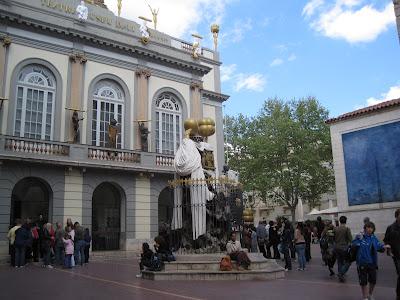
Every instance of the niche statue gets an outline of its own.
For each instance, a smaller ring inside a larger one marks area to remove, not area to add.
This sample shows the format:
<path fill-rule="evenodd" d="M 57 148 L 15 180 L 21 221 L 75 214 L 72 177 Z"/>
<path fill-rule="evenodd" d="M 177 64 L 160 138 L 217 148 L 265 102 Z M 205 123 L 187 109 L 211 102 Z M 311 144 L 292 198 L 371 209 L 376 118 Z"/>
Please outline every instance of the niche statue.
<path fill-rule="evenodd" d="M 74 111 L 72 116 L 73 134 L 73 143 L 78 143 L 80 138 L 79 122 L 82 120 L 83 120 L 83 118 L 79 118 L 78 112 L 76 111 Z"/>
<path fill-rule="evenodd" d="M 139 122 L 139 128 L 141 140 L 141 150 L 145 152 L 148 152 L 148 135 L 150 132 L 147 127 L 146 127 L 144 122 Z"/>
<path fill-rule="evenodd" d="M 116 141 L 117 141 L 118 129 L 117 122 L 115 119 L 111 119 L 110 123 L 108 127 L 109 146 L 109 148 L 115 149 L 117 144 Z"/>

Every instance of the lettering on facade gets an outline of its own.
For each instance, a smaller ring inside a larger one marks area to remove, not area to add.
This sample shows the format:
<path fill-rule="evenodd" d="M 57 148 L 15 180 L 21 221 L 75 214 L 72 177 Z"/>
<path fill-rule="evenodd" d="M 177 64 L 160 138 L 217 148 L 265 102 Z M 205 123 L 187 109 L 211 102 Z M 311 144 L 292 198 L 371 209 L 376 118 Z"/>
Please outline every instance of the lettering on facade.
<path fill-rule="evenodd" d="M 75 15 L 76 11 L 76 8 L 67 4 L 54 0 L 41 0 L 42 7 L 43 6 L 52 9 L 60 11 L 66 13 L 66 14 Z M 89 14 L 88 18 L 92 21 L 98 22 L 110 26 L 114 25 L 113 24 L 113 19 L 107 16 L 95 14 L 96 13 L 89 13 Z M 125 22 L 117 21 L 114 26 L 118 29 L 131 32 L 134 32 L 134 25 Z"/>

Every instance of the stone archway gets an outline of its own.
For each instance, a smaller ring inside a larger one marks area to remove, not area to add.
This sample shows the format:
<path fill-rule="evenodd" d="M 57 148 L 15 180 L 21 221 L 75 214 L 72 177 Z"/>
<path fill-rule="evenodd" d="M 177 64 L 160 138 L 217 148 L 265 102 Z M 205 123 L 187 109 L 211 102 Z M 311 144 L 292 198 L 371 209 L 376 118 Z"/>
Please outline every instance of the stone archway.
<path fill-rule="evenodd" d="M 170 226 L 172 222 L 173 215 L 174 201 L 174 191 L 167 187 L 163 189 L 159 195 L 158 200 L 158 221 L 159 227 L 165 227 L 165 225 Z"/>
<path fill-rule="evenodd" d="M 121 225 L 121 205 L 123 198 L 123 193 L 120 187 L 113 183 L 105 182 L 96 187 L 93 193 L 92 202 L 92 226 L 93 250 L 95 251 L 120 250 Z"/>
<path fill-rule="evenodd" d="M 52 216 L 51 204 L 52 200 L 52 191 L 49 185 L 41 179 L 33 177 L 30 177 L 20 180 L 14 187 L 12 192 L 10 218 L 10 225 L 18 218 L 24 220 L 29 217 L 34 222 L 51 222 Z M 39 215 L 43 215 L 43 219 L 39 220 Z"/>

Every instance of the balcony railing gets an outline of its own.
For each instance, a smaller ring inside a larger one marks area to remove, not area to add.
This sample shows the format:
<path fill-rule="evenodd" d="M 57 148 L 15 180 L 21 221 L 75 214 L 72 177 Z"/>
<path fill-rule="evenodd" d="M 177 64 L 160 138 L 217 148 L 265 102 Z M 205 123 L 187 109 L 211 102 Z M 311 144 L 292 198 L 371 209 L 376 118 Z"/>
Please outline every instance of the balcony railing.
<path fill-rule="evenodd" d="M 129 151 L 117 149 L 110 149 L 94 147 L 89 147 L 88 150 L 88 158 L 92 160 L 112 161 L 119 162 L 123 162 L 134 163 L 136 164 L 141 162 L 141 157 L 140 153 Z"/>
<path fill-rule="evenodd" d="M 69 166 L 109 168 L 128 170 L 136 170 L 142 172 L 160 172 L 173 173 L 174 156 L 168 155 L 157 153 L 135 151 L 123 149 L 114 149 L 91 146 L 92 145 L 62 143 L 58 142 L 35 140 L 18 137 L 0 135 L 0 160 L 25 160 Z"/>
<path fill-rule="evenodd" d="M 51 142 L 42 141 L 15 137 L 5 138 L 5 150 L 16 152 L 31 154 L 36 154 L 50 156 L 69 156 L 69 146 L 63 144 Z"/>

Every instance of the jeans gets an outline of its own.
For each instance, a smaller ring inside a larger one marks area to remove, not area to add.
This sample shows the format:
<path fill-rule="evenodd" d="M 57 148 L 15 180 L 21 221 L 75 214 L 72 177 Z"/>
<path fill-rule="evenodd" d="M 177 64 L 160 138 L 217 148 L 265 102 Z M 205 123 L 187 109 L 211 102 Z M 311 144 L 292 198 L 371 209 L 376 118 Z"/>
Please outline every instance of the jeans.
<path fill-rule="evenodd" d="M 16 254 L 15 247 L 14 245 L 10 245 L 9 250 L 10 255 L 11 259 L 11 266 L 13 266 L 14 268 L 15 264 L 15 256 Z"/>
<path fill-rule="evenodd" d="M 396 268 L 397 274 L 397 286 L 396 290 L 397 300 L 400 300 L 400 258 L 393 257 L 393 260 Z"/>
<path fill-rule="evenodd" d="M 260 250 L 260 251 L 266 259 L 267 257 L 267 256 L 265 248 L 265 243 L 264 241 L 260 241 L 259 243 L 258 241 L 258 246 Z"/>
<path fill-rule="evenodd" d="M 62 265 L 64 261 L 64 246 L 62 245 L 60 246 L 56 246 L 55 249 L 55 260 L 57 265 Z"/>
<path fill-rule="evenodd" d="M 299 268 L 301 269 L 305 269 L 306 260 L 305 255 L 305 244 L 296 244 L 295 248 L 298 255 Z"/>
<path fill-rule="evenodd" d="M 75 265 L 81 264 L 80 265 L 82 266 L 84 262 L 85 258 L 85 254 L 84 252 L 86 244 L 87 243 L 83 240 L 80 240 L 75 243 L 74 253 Z"/>
<path fill-rule="evenodd" d="M 43 254 L 43 265 L 46 266 L 50 265 L 51 253 L 51 251 L 50 246 L 45 245 L 42 250 Z"/>
<path fill-rule="evenodd" d="M 273 243 L 273 249 L 274 255 L 274 259 L 280 259 L 280 254 L 278 249 L 278 245 L 277 243 Z"/>
<path fill-rule="evenodd" d="M 20 267 L 25 265 L 25 246 L 15 246 L 15 266 Z"/>
<path fill-rule="evenodd" d="M 64 264 L 65 268 L 72 268 L 72 254 L 66 254 L 64 260 Z"/>
<path fill-rule="evenodd" d="M 88 263 L 89 261 L 89 257 L 90 243 L 88 246 L 86 243 L 84 250 L 85 257 L 85 261 L 83 262 Z"/>
<path fill-rule="evenodd" d="M 351 264 L 349 263 L 347 258 L 348 256 L 348 254 L 346 250 L 336 248 L 338 249 L 335 250 L 336 254 L 338 269 L 338 275 L 341 277 L 343 277 L 347 272 Z"/>
<path fill-rule="evenodd" d="M 290 252 L 289 247 L 291 246 L 287 245 L 283 245 L 282 248 L 283 246 L 283 253 L 285 261 L 285 269 L 291 270 L 292 268 Z"/>

